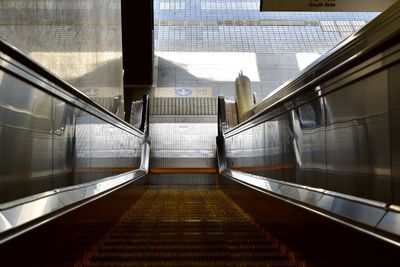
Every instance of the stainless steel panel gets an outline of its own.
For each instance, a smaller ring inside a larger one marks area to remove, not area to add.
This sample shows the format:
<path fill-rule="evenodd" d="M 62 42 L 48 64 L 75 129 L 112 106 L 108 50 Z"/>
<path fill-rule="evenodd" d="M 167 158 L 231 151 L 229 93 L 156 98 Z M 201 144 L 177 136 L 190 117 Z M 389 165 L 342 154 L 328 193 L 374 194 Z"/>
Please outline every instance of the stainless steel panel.
<path fill-rule="evenodd" d="M 13 228 L 20 226 L 26 223 L 38 218 L 38 215 L 41 216 L 48 214 L 57 210 L 58 209 L 62 208 L 61 204 L 60 204 L 58 196 L 53 192 L 53 194 L 49 194 L 48 196 L 36 199 L 35 201 L 31 201 L 23 203 L 19 205 L 8 208 L 1 211 L 5 218 L 9 221 Z"/>
<path fill-rule="evenodd" d="M 41 224 L 43 215 L 54 215 L 67 205 L 82 201 L 107 192 L 145 175 L 148 167 L 148 158 L 141 160 L 141 156 L 149 156 L 149 142 L 143 139 L 145 135 L 119 120 L 95 105 L 84 97 L 80 99 L 81 95 L 33 62 L 14 51 L 18 55 L 30 66 L 36 66 L 36 73 L 0 52 L 0 194 L 0 223 L 2 238 L 0 242 L 4 241 L 3 237 L 20 233 L 28 227 L 26 223 L 36 220 L 33 225 Z M 7 230 L 21 226 L 20 230 L 11 233 Z M 122 175 L 113 174 L 127 171 L 132 171 Z M 6 47 L 4 43 L 0 43 L 2 50 Z M 46 74 L 46 78 L 42 77 L 39 73 Z M 58 87 L 53 81 L 63 88 Z"/>
<path fill-rule="evenodd" d="M 8 221 L 3 215 L 0 211 L 0 232 L 3 232 L 12 228 L 12 226 Z"/>
<path fill-rule="evenodd" d="M 69 187 L 55 190 L 56 191 L 63 206 L 67 206 L 103 193 L 111 189 L 119 186 L 139 177 L 133 172 L 128 173 L 122 174 L 106 178 L 101 180 L 76 186 Z"/>
<path fill-rule="evenodd" d="M 141 149 L 140 144 L 141 140 L 137 138 L 131 138 L 123 131 L 110 125 L 99 119 L 95 119 L 90 125 L 91 129 L 91 168 L 126 168 L 137 169 L 140 165 L 140 159 Z"/>
<path fill-rule="evenodd" d="M 294 141 L 294 129 L 292 117 L 291 118 L 290 113 L 285 113 L 287 114 L 281 115 L 279 119 L 282 125 L 283 142 L 284 152 L 283 160 L 284 180 L 288 182 L 296 182 L 295 154 L 294 145 L 293 147 Z"/>
<path fill-rule="evenodd" d="M 391 202 L 391 168 L 389 135 L 388 96 L 387 71 L 382 71 L 350 85 L 325 97 L 327 117 L 327 163 L 328 189 L 365 198 Z"/>
<path fill-rule="evenodd" d="M 266 178 L 247 173 L 236 171 L 228 168 L 225 159 L 225 149 L 223 136 L 218 136 L 217 141 L 219 169 L 221 174 L 238 182 L 286 201 L 306 208 L 357 229 L 391 242 L 396 242 L 386 236 L 378 235 L 372 230 L 382 219 L 386 212 L 387 203 L 358 198 L 350 195 L 340 194 L 322 189 L 317 189 L 286 182 Z M 389 231 L 398 234 L 399 230 L 397 214 L 392 214 L 382 222 L 385 231 Z M 233 140 L 233 137 L 228 138 Z M 243 133 L 237 135 L 243 135 Z"/>
<path fill-rule="evenodd" d="M 392 206 L 393 208 L 388 211 L 387 212 L 383 218 L 379 223 L 377 226 L 377 228 L 390 233 L 400 236 L 400 211 L 399 206 Z"/>
<path fill-rule="evenodd" d="M 30 70 L 16 63 L 20 69 L 13 68 L 18 74 L 38 85 L 46 87 L 46 91 L 27 83 L 3 70 L 0 71 L 0 133 L 1 137 L 0 184 L 0 201 L 3 202 L 65 186 L 68 186 L 98 178 L 106 177 L 107 169 L 120 168 L 117 172 L 136 169 L 140 166 L 141 149 L 140 145 L 143 135 L 123 125 L 114 124 L 97 119 L 98 123 L 94 126 L 95 116 L 76 107 L 46 92 L 48 86 L 56 86 L 50 82 L 44 83 L 41 77 L 35 73 L 33 77 L 28 74 Z M 106 169 L 101 176 L 98 170 L 91 170 L 91 161 L 93 161 L 91 153 L 101 153 L 93 156 L 99 160 L 96 167 Z M 70 97 L 68 92 L 59 95 L 63 96 L 74 104 L 83 104 Z M 1 59 L 2 67 L 7 68 L 13 65 Z M 94 137 L 90 136 L 96 132 L 93 127 L 99 128 L 101 133 Z M 91 107 L 86 104 L 85 108 L 99 112 L 96 108 Z M 114 159 L 113 161 L 107 160 L 107 156 Z M 111 142 L 112 147 L 104 145 Z M 110 168 L 110 162 L 114 164 Z M 101 136 L 108 136 L 108 139 Z"/>
<path fill-rule="evenodd" d="M 264 129 L 263 125 L 252 128 L 252 129 L 235 136 L 231 138 L 226 140 L 226 146 L 227 158 L 229 158 L 228 165 L 231 168 L 235 169 L 252 168 L 261 170 L 264 165 L 266 155 L 265 144 Z M 249 169 L 251 173 L 252 171 Z"/>
<path fill-rule="evenodd" d="M 51 214 L 59 209 L 67 207 L 72 204 L 77 203 L 114 190 L 125 184 L 136 180 L 144 176 L 147 173 L 140 170 L 111 177 L 92 183 L 76 186 L 74 186 L 47 192 L 42 194 L 21 199 L 20 200 L 4 204 L 0 210 L 0 231 L 5 239 L 1 239 L 0 243 L 5 241 L 11 236 L 18 233 L 10 233 L 6 231 L 20 227 L 24 227 L 25 224 L 34 220 L 40 219 L 42 216 Z"/>
<path fill-rule="evenodd" d="M 386 72 L 382 71 L 350 85 L 325 97 L 325 102 L 320 99 L 314 100 L 274 119 L 239 133 L 226 139 L 226 151 L 228 167 L 235 169 L 257 174 L 267 177 L 315 187 L 324 188 L 356 196 L 388 202 L 391 202 L 391 182 L 388 105 L 387 78 Z M 328 124 L 326 129 L 325 114 L 325 103 L 327 112 Z M 266 160 L 264 165 L 260 159 Z"/>
<path fill-rule="evenodd" d="M 68 104 L 64 101 L 54 98 L 53 105 L 53 131 L 54 135 L 53 146 L 53 183 L 55 188 L 66 186 L 73 184 L 73 175 L 75 160 L 75 132 L 76 128 L 75 121 L 75 109 L 72 105 Z"/>
<path fill-rule="evenodd" d="M 374 207 L 362 202 L 358 202 L 351 199 L 342 198 L 334 195 L 325 194 L 318 202 L 316 206 L 325 210 L 330 213 L 335 214 L 341 217 L 344 217 L 363 224 L 375 227 L 381 219 L 385 213 L 385 209 L 381 207 Z"/>
<path fill-rule="evenodd" d="M 326 153 L 325 122 L 325 111 L 324 104 L 322 99 L 317 99 L 299 107 L 293 110 L 291 113 L 293 124 L 293 135 L 294 133 L 293 146 L 296 169 L 296 183 L 302 184 L 318 188 L 326 188 L 327 184 L 326 169 Z"/>
<path fill-rule="evenodd" d="M 371 201 L 347 195 L 321 190 L 316 190 L 294 184 L 279 181 L 228 169 L 224 169 L 222 174 L 236 181 L 255 189 L 292 203 L 312 210 L 320 214 L 323 214 L 345 224 L 352 224 L 356 223 L 365 228 L 363 230 L 375 236 L 375 233 L 371 232 L 371 228 L 376 226 L 379 223 L 386 212 L 386 204 L 381 202 Z M 400 217 L 394 214 L 386 220 L 388 220 L 385 227 L 398 232 L 398 228 L 397 221 Z M 357 229 L 363 229 L 356 226 Z M 365 229 L 366 226 L 370 228 Z"/>
<path fill-rule="evenodd" d="M 262 189 L 267 191 L 265 192 L 273 193 L 277 195 L 280 195 L 280 188 L 282 184 L 280 181 L 265 178 L 261 177 L 251 174 L 249 174 L 238 171 L 227 169 L 222 172 L 222 174 L 232 178 L 243 183 L 251 186 L 256 188 L 257 189 Z"/>
<path fill-rule="evenodd" d="M 285 176 L 285 169 L 284 171 L 285 163 L 285 154 L 284 133 L 284 129 L 285 125 L 282 123 L 285 119 L 283 115 L 279 117 L 271 120 L 264 123 L 264 127 L 265 137 L 264 135 L 265 143 L 265 161 L 264 165 L 266 169 L 265 170 L 263 176 L 271 178 L 280 180 L 284 180 Z"/>
<path fill-rule="evenodd" d="M 7 53 L 17 58 L 17 61 L 1 51 L 0 52 L 0 67 L 15 75 L 16 78 L 25 80 L 44 91 L 52 94 L 96 116 L 101 118 L 111 124 L 137 136 L 143 138 L 143 133 L 115 116 L 104 108 L 100 106 L 86 95 L 80 92 L 72 86 L 56 77 L 42 66 L 32 60 L 31 58 L 27 57 L 19 51 L 0 40 L 1 49 L 7 49 Z M 24 63 L 35 68 L 35 71 L 22 64 Z"/>
<path fill-rule="evenodd" d="M 130 124 L 136 128 L 138 128 L 139 129 L 142 123 L 143 102 L 142 100 L 137 100 L 139 101 L 133 101 L 131 104 L 131 105 Z"/>
<path fill-rule="evenodd" d="M 74 184 L 88 182 L 115 174 L 121 172 L 140 168 L 142 150 L 141 145 L 142 139 L 136 137 L 120 129 L 109 124 L 104 121 L 85 112 L 79 111 L 77 115 L 76 122 L 77 127 L 76 134 L 76 172 L 74 178 Z"/>
<path fill-rule="evenodd" d="M 7 73 L 0 71 L 0 134 L 1 142 L 0 165 L 0 202 L 8 201 L 16 198 L 49 190 L 52 188 L 52 118 L 52 97 L 24 82 L 20 81 Z"/>
<path fill-rule="evenodd" d="M 223 130 L 225 131 L 230 129 L 234 127 L 238 124 L 238 118 L 237 111 L 236 102 L 227 100 L 225 100 L 226 122 L 226 125 L 224 129 Z"/>
<path fill-rule="evenodd" d="M 143 140 L 142 147 L 141 159 L 140 170 L 147 173 L 149 169 L 150 163 L 150 139 L 147 135 L 146 140 Z"/>
<path fill-rule="evenodd" d="M 391 151 L 396 154 L 396 145 L 391 147 L 391 142 L 395 144 L 397 139 L 389 136 L 396 136 L 396 125 L 397 79 L 388 77 L 390 72 L 394 78 L 398 70 L 393 64 L 398 62 L 400 45 L 395 45 L 389 49 L 333 79 L 316 88 L 316 92 L 296 96 L 262 116 L 252 119 L 253 127 L 244 125 L 226 135 L 227 161 L 232 169 L 237 164 L 246 164 L 246 169 L 242 170 L 252 173 L 251 169 L 259 166 L 259 158 L 257 153 L 253 153 L 253 160 L 241 161 L 239 157 L 232 156 L 233 150 L 236 155 L 241 155 L 240 149 L 234 151 L 235 143 L 243 143 L 240 138 L 251 140 L 250 134 L 252 130 L 258 128 L 257 124 L 261 122 L 265 125 L 273 121 L 281 121 L 282 127 L 275 127 L 282 133 L 278 135 L 284 146 L 281 162 L 286 163 L 283 174 L 276 176 L 266 173 L 256 173 L 264 176 L 298 183 L 319 188 L 325 188 L 340 192 L 391 203 L 399 194 L 394 193 L 395 188 L 400 188 L 399 179 L 391 178 L 392 172 L 392 166 L 397 166 L 396 160 L 391 158 Z M 289 119 L 283 115 L 271 120 L 271 114 L 277 114 L 288 109 L 295 107 L 290 112 Z M 265 130 L 266 141 L 275 137 L 267 134 L 277 130 Z M 252 153 L 244 149 L 242 154 L 251 157 Z M 388 98 L 391 102 L 393 107 L 389 115 Z M 272 152 L 271 147 L 267 143 L 265 151 Z M 322 92 L 333 92 L 325 96 L 321 97 Z M 385 71 L 385 63 L 392 67 Z M 296 174 L 293 173 L 292 163 L 296 168 Z M 391 129 L 392 135 L 389 131 L 389 120 Z M 260 151 L 258 146 L 254 151 Z M 390 86 L 392 91 L 387 93 Z M 391 86 L 387 81 L 391 79 Z M 324 121 L 327 115 L 328 121 Z"/>
<path fill-rule="evenodd" d="M 366 28 L 341 44 L 308 68 L 298 77 L 284 85 L 273 95 L 254 108 L 255 115 L 247 121 L 218 137 L 218 155 L 219 169 L 221 173 L 239 182 L 298 205 L 304 206 L 340 222 L 371 234 L 387 241 L 387 236 L 376 232 L 376 226 L 382 230 L 395 234 L 394 238 L 397 245 L 399 230 L 398 209 L 387 210 L 388 204 L 398 204 L 400 194 L 398 134 L 399 130 L 399 77 L 400 45 L 397 40 L 400 35 L 400 4 L 396 4 Z M 266 168 L 270 165 L 270 154 L 277 152 L 277 166 L 281 165 L 282 172 L 275 177 L 269 173 L 262 174 L 265 178 L 246 173 L 242 173 L 229 169 L 244 165 L 243 171 L 251 172 L 252 166 L 259 168 L 258 151 L 262 150 L 262 146 L 254 147 L 248 144 L 254 137 L 254 129 L 259 129 L 262 124 L 264 128 Z M 253 160 L 240 161 L 245 155 Z M 289 167 L 294 164 L 296 173 Z M 277 180 L 293 181 L 295 184 Z M 312 188 L 297 185 L 301 183 Z M 310 198 L 307 191 L 313 192 Z M 324 188 L 317 191 L 315 187 Z M 225 140 L 226 148 L 222 149 Z M 252 150 L 257 152 L 252 155 Z"/>
<path fill-rule="evenodd" d="M 0 232 L 2 235 L 1 243 L 18 234 L 24 230 L 13 232 L 7 231 L 13 229 L 24 229 L 27 223 L 37 219 L 36 224 L 40 224 L 42 216 L 49 215 L 55 217 L 59 215 L 54 213 L 64 207 L 63 213 L 72 208 L 71 204 L 81 203 L 98 196 L 113 191 L 126 184 L 144 177 L 147 173 L 147 169 L 139 169 L 134 171 L 106 178 L 89 183 L 70 186 L 19 199 L 14 201 L 0 204 Z M 147 141 L 142 145 L 143 153 L 147 158 L 143 159 L 142 166 L 144 167 L 148 166 L 149 148 Z"/>
<path fill-rule="evenodd" d="M 317 191 L 315 190 L 311 190 L 307 188 L 297 187 L 293 185 L 289 184 L 282 184 L 280 187 L 280 193 L 287 198 L 311 205 L 316 205 L 320 200 L 323 196 L 324 191 L 323 190 Z"/>
<path fill-rule="evenodd" d="M 400 82 L 400 64 L 398 64 L 388 69 L 388 77 L 389 95 L 390 117 L 390 134 L 391 138 L 390 142 L 391 156 L 392 180 L 392 199 L 393 203 L 400 204 L 400 137 L 400 100 L 400 92 L 399 88 Z"/>
<path fill-rule="evenodd" d="M 226 151 L 228 167 L 234 169 L 241 170 L 255 174 L 258 174 L 266 177 L 285 180 L 285 168 L 290 168 L 292 164 L 284 160 L 286 159 L 291 161 L 289 148 L 285 154 L 285 145 L 288 146 L 290 135 L 289 133 L 285 133 L 286 129 L 287 116 L 283 115 L 275 119 L 268 121 L 263 124 L 254 127 L 248 130 L 226 139 Z M 288 139 L 284 139 L 286 135 Z"/>

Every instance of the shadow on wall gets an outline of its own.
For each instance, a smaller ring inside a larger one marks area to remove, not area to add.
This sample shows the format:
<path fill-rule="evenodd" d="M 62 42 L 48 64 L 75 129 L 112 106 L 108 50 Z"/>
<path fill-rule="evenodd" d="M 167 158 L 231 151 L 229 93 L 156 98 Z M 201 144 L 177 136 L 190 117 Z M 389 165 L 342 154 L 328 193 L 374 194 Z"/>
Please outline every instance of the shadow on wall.
<path fill-rule="evenodd" d="M 157 87 L 181 87 L 185 86 L 198 87 L 210 87 L 213 91 L 213 96 L 223 95 L 228 99 L 235 99 L 235 80 L 237 76 L 232 75 L 232 78 L 227 79 L 227 72 L 233 73 L 231 66 L 221 63 L 218 69 L 215 63 L 208 68 L 207 64 L 198 65 L 178 64 L 175 62 L 158 56 L 158 68 Z M 299 73 L 298 63 L 295 54 L 284 54 L 280 55 L 264 54 L 256 54 L 256 60 L 255 62 L 259 77 L 259 81 L 251 81 L 251 86 L 252 92 L 256 94 L 257 102 L 261 100 L 285 82 L 294 77 Z M 204 76 L 216 77 L 216 79 L 208 79 L 194 75 L 194 73 L 204 73 Z M 218 81 L 218 73 L 213 72 L 220 72 L 222 79 Z M 188 69 L 196 70 L 190 72 L 189 73 Z"/>
<path fill-rule="evenodd" d="M 197 76 L 189 72 L 188 70 L 191 66 L 181 64 L 179 65 L 172 61 L 159 57 L 158 58 L 158 68 L 156 84 L 157 87 L 208 87 L 212 89 L 213 95 L 215 97 L 219 95 L 223 95 L 228 98 L 233 99 L 235 95 L 234 90 L 234 81 L 218 81 Z M 205 68 L 204 71 L 208 71 Z"/>
<path fill-rule="evenodd" d="M 122 58 L 115 59 L 109 60 L 95 68 L 94 70 L 87 73 L 79 77 L 72 79 L 66 81 L 78 88 L 82 88 L 89 96 L 95 96 L 99 97 L 104 96 L 117 96 L 122 94 Z M 96 92 L 96 89 L 101 91 L 101 88 L 106 88 L 111 92 Z M 86 88 L 91 88 L 94 92 L 88 91 L 87 93 L 84 89 Z"/>

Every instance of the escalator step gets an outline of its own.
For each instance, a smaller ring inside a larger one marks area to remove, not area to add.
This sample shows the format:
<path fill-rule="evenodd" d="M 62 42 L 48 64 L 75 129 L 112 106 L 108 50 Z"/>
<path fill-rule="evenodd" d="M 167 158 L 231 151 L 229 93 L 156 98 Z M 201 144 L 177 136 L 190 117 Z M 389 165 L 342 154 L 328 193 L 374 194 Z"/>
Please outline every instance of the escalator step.
<path fill-rule="evenodd" d="M 306 266 L 305 262 L 301 260 L 287 247 L 282 244 L 259 226 L 244 212 L 220 191 L 215 189 L 179 189 L 159 190 L 155 188 L 147 191 L 142 197 L 91 250 L 87 252 L 81 261 L 75 263 L 75 266 L 135 266 L 139 265 L 154 266 L 228 266 L 232 265 L 255 266 Z"/>

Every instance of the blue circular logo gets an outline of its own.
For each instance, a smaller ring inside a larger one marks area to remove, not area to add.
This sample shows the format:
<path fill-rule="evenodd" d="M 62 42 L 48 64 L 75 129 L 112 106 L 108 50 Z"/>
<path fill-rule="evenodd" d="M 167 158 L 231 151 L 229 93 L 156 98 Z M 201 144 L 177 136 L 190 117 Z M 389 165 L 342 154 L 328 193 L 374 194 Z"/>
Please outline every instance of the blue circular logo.
<path fill-rule="evenodd" d="M 176 95 L 181 96 L 188 96 L 192 95 L 192 89 L 188 88 L 178 88 L 180 89 L 176 89 Z"/>

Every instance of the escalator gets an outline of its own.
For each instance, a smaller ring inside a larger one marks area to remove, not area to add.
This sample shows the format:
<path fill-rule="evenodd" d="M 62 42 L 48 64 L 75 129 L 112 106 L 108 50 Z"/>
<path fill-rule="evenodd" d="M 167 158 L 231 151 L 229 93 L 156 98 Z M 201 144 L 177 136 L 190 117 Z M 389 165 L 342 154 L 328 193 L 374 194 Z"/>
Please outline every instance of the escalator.
<path fill-rule="evenodd" d="M 182 165 L 166 174 L 163 165 L 154 173 L 149 172 L 151 135 L 148 123 L 148 109 L 143 112 L 143 125 L 138 129 L 120 120 L 7 44 L 0 42 L 1 99 L 0 112 L 1 161 L 0 200 L 0 266 L 302 266 L 397 266 L 400 244 L 400 222 L 398 165 L 399 147 L 396 135 L 399 128 L 398 95 L 400 56 L 399 36 L 400 4 L 396 4 L 367 27 L 348 39 L 301 73 L 298 77 L 249 111 L 250 117 L 231 129 L 226 119 L 225 99 L 218 98 L 218 114 L 217 159 L 202 151 L 202 157 L 185 156 L 175 153 L 170 157 L 158 157 L 160 165 L 177 161 Z M 200 160 L 219 164 L 206 173 L 189 173 L 201 168 L 190 168 Z M 181 127 L 180 132 L 189 133 L 189 128 Z M 196 175 L 204 175 L 202 184 Z M 201 140 L 199 148 L 206 143 Z"/>
<path fill-rule="evenodd" d="M 398 248 L 380 240 L 333 222 L 320 216 L 239 185 L 228 185 L 218 187 L 203 187 L 129 185 L 117 191 L 2 245 L 0 252 L 0 266 L 233 266 L 395 266 L 398 255 Z"/>
<path fill-rule="evenodd" d="M 148 266 L 165 266 L 169 265 L 180 266 L 245 265 L 250 262 L 254 265 L 261 266 L 266 263 L 272 266 L 299 266 L 303 264 L 292 252 L 264 231 L 245 213 L 224 195 L 221 191 L 213 189 L 187 189 L 168 187 L 170 188 L 154 188 L 147 190 L 139 201 L 134 205 L 128 211 L 92 249 L 84 255 L 83 260 L 76 266 L 120 266 L 124 264 Z"/>

